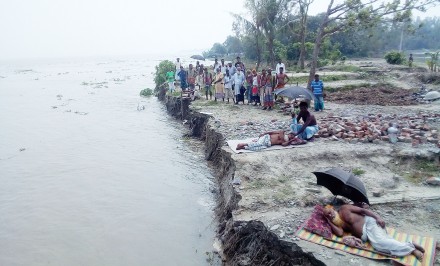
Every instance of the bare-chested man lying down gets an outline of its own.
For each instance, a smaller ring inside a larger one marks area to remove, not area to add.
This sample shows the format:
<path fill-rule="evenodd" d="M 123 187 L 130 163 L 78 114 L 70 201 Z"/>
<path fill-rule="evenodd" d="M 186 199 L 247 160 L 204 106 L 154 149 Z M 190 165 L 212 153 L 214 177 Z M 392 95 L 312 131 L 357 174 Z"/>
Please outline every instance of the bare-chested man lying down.
<path fill-rule="evenodd" d="M 257 140 L 247 143 L 239 143 L 236 148 L 238 150 L 244 149 L 254 151 L 258 151 L 269 147 L 273 145 L 279 145 L 286 146 L 290 144 L 297 139 L 295 137 L 292 133 L 288 134 L 286 131 L 280 130 L 281 131 L 276 131 L 268 132 L 261 134 Z"/>
<path fill-rule="evenodd" d="M 375 213 L 370 210 L 351 205 L 342 205 L 338 212 L 330 206 L 326 206 L 324 210 L 324 214 L 332 228 L 333 233 L 338 236 L 342 236 L 344 231 L 352 233 L 355 237 L 359 238 L 364 242 L 369 241 L 375 250 L 398 257 L 405 256 L 411 253 L 416 256 L 418 260 L 422 260 L 425 250 L 419 245 L 409 242 L 401 242 L 394 239 L 386 233 L 385 226 L 385 222 Z"/>

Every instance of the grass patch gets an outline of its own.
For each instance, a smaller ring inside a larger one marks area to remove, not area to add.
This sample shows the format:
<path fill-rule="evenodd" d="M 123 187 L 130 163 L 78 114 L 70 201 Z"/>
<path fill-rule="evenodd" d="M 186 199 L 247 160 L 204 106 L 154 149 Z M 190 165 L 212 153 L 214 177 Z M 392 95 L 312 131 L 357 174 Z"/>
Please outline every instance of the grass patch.
<path fill-rule="evenodd" d="M 418 170 L 430 173 L 439 173 L 439 165 L 434 161 L 422 160 L 418 160 L 420 161 L 416 161 L 415 166 Z"/>
<path fill-rule="evenodd" d="M 352 168 L 352 173 L 357 176 L 363 175 L 365 172 L 363 169 L 359 168 L 354 168 L 353 170 Z"/>
<path fill-rule="evenodd" d="M 325 87 L 325 91 L 328 92 L 348 91 L 351 90 L 363 87 L 371 87 L 373 86 L 369 83 L 360 83 L 362 84 L 350 85 L 345 85 L 341 87 Z"/>
<path fill-rule="evenodd" d="M 267 186 L 267 182 L 266 184 L 265 180 L 261 179 L 256 179 L 251 182 L 251 185 L 253 188 L 260 189 Z"/>
<path fill-rule="evenodd" d="M 250 186 L 257 189 L 265 188 L 269 188 L 282 187 L 281 189 L 283 190 L 286 186 L 287 180 L 288 182 L 290 178 L 286 175 L 283 175 L 276 178 L 260 179 L 256 179 L 250 182 Z"/>
<path fill-rule="evenodd" d="M 348 72 L 360 72 L 363 70 L 360 67 L 352 65 L 336 65 L 330 68 L 335 71 Z"/>
<path fill-rule="evenodd" d="M 280 175 L 282 176 L 278 177 L 278 179 L 277 179 L 279 183 L 283 184 L 287 182 L 290 178 L 286 175 Z"/>
<path fill-rule="evenodd" d="M 408 164 L 408 163 L 405 165 L 409 165 L 410 171 L 407 171 L 405 175 L 404 175 L 407 179 L 408 181 L 416 183 L 419 183 L 432 176 L 437 176 L 439 173 L 439 166 L 437 162 L 424 159 L 414 160 L 413 162 Z"/>
<path fill-rule="evenodd" d="M 344 74 L 342 75 L 321 75 L 320 78 L 324 83 L 327 82 L 333 81 L 348 80 L 352 79 L 354 77 L 349 77 L 349 76 Z M 308 82 L 308 76 L 297 76 L 295 77 L 289 77 L 289 83 L 292 84 L 303 84 Z"/>
<path fill-rule="evenodd" d="M 293 189 L 289 186 L 284 186 L 278 190 L 277 193 L 274 194 L 273 197 L 274 200 L 280 203 L 285 203 L 290 201 L 295 198 L 294 197 L 295 193 Z"/>
<path fill-rule="evenodd" d="M 202 103 L 202 105 L 207 106 L 214 106 L 218 105 L 219 102 L 217 101 L 206 101 Z"/>
<path fill-rule="evenodd" d="M 380 83 L 374 84 L 367 83 L 353 84 L 345 85 L 341 87 L 325 87 L 325 91 L 328 92 L 333 93 L 331 92 L 347 91 L 359 88 L 387 88 L 387 90 L 393 90 L 397 88 L 393 85 L 389 83 L 383 82 Z"/>
<path fill-rule="evenodd" d="M 408 181 L 412 183 L 420 183 L 430 177 L 439 175 L 439 163 L 434 160 L 423 159 L 407 158 L 398 158 L 395 160 L 390 162 L 390 169 L 404 177 Z"/>

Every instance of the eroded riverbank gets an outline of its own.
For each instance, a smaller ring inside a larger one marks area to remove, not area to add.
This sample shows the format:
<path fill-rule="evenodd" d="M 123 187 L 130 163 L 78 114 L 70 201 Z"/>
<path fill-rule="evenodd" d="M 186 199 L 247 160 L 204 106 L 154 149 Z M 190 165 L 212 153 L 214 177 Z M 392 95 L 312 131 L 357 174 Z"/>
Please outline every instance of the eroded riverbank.
<path fill-rule="evenodd" d="M 248 134 L 253 138 L 259 127 L 261 131 L 282 127 L 289 118 L 280 113 L 263 111 L 251 106 L 237 106 L 220 103 L 215 105 L 203 100 L 193 102 L 187 113 L 182 117 L 179 99 L 166 97 L 165 101 L 167 105 L 179 107 L 169 109 L 173 115 L 188 121 L 192 134 L 205 142 L 205 156 L 217 172 L 216 176 L 219 187 L 219 204 L 217 209 L 219 220 L 219 237 L 222 242 L 226 264 L 235 265 L 321 265 L 339 265 L 343 264 L 364 265 L 384 265 L 384 262 L 378 262 L 347 254 L 341 255 L 332 250 L 299 239 L 294 236 L 296 230 L 310 214 L 314 205 L 328 202 L 332 195 L 323 188 L 315 185 L 316 180 L 311 173 L 317 169 L 339 166 L 349 170 L 358 169 L 363 171 L 362 178 L 370 194 L 380 188 L 384 188 L 380 197 L 370 197 L 373 204 L 372 208 L 386 219 L 389 225 L 400 230 L 440 238 L 440 223 L 435 217 L 440 213 L 439 202 L 440 194 L 438 188 L 428 186 L 420 180 L 413 180 L 409 174 L 423 162 L 433 165 L 438 164 L 438 152 L 433 145 L 414 148 L 408 143 L 400 143 L 393 145 L 382 141 L 374 143 L 353 143 L 328 139 L 319 139 L 314 143 L 317 147 L 234 155 L 224 143 L 228 140 Z M 358 113 L 357 107 L 328 104 L 333 113 L 345 112 Z M 374 107 L 370 110 L 383 113 L 399 111 L 399 107 Z M 438 110 L 432 106 L 421 106 L 414 109 L 430 111 Z M 325 112 L 316 114 L 319 119 L 330 114 Z M 233 178 L 240 179 L 240 184 L 232 185 Z"/>

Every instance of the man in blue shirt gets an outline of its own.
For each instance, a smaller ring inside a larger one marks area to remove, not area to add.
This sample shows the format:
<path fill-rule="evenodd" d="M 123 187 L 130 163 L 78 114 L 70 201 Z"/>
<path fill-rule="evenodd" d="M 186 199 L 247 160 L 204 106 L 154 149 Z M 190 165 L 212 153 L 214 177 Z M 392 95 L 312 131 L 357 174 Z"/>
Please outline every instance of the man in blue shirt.
<path fill-rule="evenodd" d="M 311 86 L 313 93 L 315 97 L 314 101 L 314 105 L 315 111 L 319 111 L 319 110 L 323 111 L 324 107 L 323 91 L 324 87 L 323 82 L 319 79 L 319 75 L 317 74 L 314 75 L 315 79 L 311 82 Z"/>

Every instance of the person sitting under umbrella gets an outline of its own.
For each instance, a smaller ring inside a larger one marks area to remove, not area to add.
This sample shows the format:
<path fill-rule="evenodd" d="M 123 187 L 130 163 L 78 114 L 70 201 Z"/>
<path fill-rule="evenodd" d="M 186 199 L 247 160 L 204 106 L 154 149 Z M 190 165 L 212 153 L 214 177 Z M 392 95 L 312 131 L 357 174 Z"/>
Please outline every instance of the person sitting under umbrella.
<path fill-rule="evenodd" d="M 319 128 L 317 124 L 316 118 L 308 110 L 308 103 L 304 102 L 299 103 L 300 111 L 297 117 L 293 111 L 292 114 L 292 123 L 290 126 L 293 134 L 301 139 L 306 140 L 311 140 L 316 133 L 318 132 Z M 298 124 L 302 118 L 304 124 Z"/>
<path fill-rule="evenodd" d="M 343 236 L 344 231 L 352 233 L 354 237 L 360 238 L 364 242 L 369 241 L 375 250 L 395 256 L 399 257 L 413 254 L 417 259 L 421 261 L 425 250 L 419 245 L 413 242 L 401 242 L 394 239 L 386 233 L 385 224 L 381 217 L 369 209 L 361 208 L 351 205 L 342 205 L 337 212 L 332 206 L 326 206 L 324 210 L 324 215 L 331 227 L 333 233 L 339 237 Z"/>

